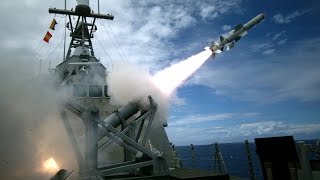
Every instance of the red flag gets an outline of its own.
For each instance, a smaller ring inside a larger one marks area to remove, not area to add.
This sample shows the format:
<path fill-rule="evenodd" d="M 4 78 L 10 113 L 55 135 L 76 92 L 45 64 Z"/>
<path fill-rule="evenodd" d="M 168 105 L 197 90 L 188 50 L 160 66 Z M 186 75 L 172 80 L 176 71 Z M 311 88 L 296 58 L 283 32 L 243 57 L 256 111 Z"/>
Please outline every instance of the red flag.
<path fill-rule="evenodd" d="M 46 42 L 49 43 L 49 41 L 52 36 L 52 35 L 48 30 L 44 38 L 42 39 Z"/>

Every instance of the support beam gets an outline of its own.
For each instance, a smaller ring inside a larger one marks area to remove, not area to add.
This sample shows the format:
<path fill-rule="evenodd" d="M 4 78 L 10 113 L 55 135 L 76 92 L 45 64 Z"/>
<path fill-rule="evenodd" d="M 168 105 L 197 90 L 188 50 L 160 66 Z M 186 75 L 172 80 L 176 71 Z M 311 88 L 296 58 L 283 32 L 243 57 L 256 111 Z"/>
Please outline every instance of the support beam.
<path fill-rule="evenodd" d="M 103 151 L 104 150 L 114 142 L 110 139 L 109 140 L 99 146 L 99 151 Z M 136 120 L 135 121 L 136 124 L 140 122 L 140 121 L 144 122 L 144 119 L 148 117 L 149 116 L 151 112 L 149 111 L 145 113 Z M 124 134 L 127 133 L 129 131 L 129 127 L 125 128 L 125 129 L 120 132 Z M 105 134 L 109 132 L 105 131 L 102 136 L 103 136 L 107 135 Z M 139 135 L 141 133 L 140 131 Z M 138 142 L 138 140 L 135 141 Z M 139 138 L 138 135 L 137 137 Z"/>
<path fill-rule="evenodd" d="M 117 129 L 107 124 L 106 125 L 104 121 L 99 120 L 98 123 L 99 121 L 99 123 L 104 129 L 113 133 L 117 136 L 125 141 L 132 146 L 138 150 L 142 152 L 148 156 L 152 158 L 153 158 L 153 153 L 131 139 L 117 130 Z"/>
<path fill-rule="evenodd" d="M 68 135 L 70 141 L 72 145 L 73 150 L 75 154 L 78 165 L 80 170 L 84 169 L 84 161 L 79 147 L 77 143 L 76 138 L 73 132 L 71 125 L 69 121 L 65 110 L 61 110 L 60 113 L 61 116 L 64 124 L 64 126 Z"/>
<path fill-rule="evenodd" d="M 81 16 L 75 12 L 76 11 L 66 10 L 51 8 L 49 8 L 49 13 L 58 14 L 68 15 Z M 113 18 L 115 17 L 109 14 L 105 14 L 107 15 L 102 14 L 91 13 L 85 17 L 97 18 L 111 20 L 115 19 Z"/>
<path fill-rule="evenodd" d="M 85 156 L 86 170 L 95 170 L 97 169 L 98 153 L 97 148 L 98 150 L 98 125 L 97 120 L 101 119 L 100 118 L 98 109 L 90 109 L 89 111 L 88 109 L 87 115 L 85 119 L 86 123 L 85 126 L 86 124 L 85 149 Z"/>

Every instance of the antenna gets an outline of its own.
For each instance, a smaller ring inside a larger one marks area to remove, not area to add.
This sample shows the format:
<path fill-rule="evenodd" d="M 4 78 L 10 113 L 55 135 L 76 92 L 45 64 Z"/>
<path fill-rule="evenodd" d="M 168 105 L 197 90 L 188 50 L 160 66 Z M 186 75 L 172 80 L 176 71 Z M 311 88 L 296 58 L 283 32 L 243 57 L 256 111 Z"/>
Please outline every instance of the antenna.
<path fill-rule="evenodd" d="M 63 55 L 63 61 L 64 61 L 66 57 L 65 52 L 66 54 L 66 49 L 65 51 L 66 47 L 66 27 L 67 19 L 67 15 L 65 15 L 64 30 L 64 40 Z M 64 2 L 65 8 L 64 7 L 65 11 L 67 6 L 66 0 L 65 0 L 65 4 Z"/>
<path fill-rule="evenodd" d="M 98 14 L 100 14 L 100 0 L 98 0 Z"/>

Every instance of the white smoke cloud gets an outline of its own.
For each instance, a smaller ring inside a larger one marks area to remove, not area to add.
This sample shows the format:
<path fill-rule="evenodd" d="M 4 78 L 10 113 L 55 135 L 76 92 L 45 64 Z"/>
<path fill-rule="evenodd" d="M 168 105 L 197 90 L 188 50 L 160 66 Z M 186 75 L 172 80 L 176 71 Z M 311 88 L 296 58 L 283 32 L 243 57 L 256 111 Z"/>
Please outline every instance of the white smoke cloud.
<path fill-rule="evenodd" d="M 116 106 L 123 106 L 130 102 L 138 102 L 143 105 L 148 105 L 149 103 L 148 96 L 151 95 L 158 105 L 157 115 L 161 116 L 160 122 L 164 123 L 168 113 L 169 101 L 169 97 L 165 96 L 157 87 L 152 80 L 152 76 L 145 70 L 135 65 L 131 64 L 117 64 L 113 71 L 109 72 L 107 77 L 108 93 L 112 97 L 110 103 Z"/>
<path fill-rule="evenodd" d="M 28 53 L 24 54 L 20 60 L 18 52 L 14 55 L 2 54 L 0 56 L 1 61 L 0 66 L 0 112 L 1 116 L 0 123 L 0 140 L 1 144 L 0 153 L 0 179 L 48 179 L 53 175 L 42 171 L 43 162 L 52 156 L 57 162 L 59 166 L 68 169 L 78 168 L 75 163 L 70 144 L 58 113 L 58 106 L 61 102 L 60 93 L 55 90 L 50 82 L 46 81 L 41 83 L 36 79 L 32 79 L 32 69 L 30 63 L 23 59 L 31 59 Z"/>

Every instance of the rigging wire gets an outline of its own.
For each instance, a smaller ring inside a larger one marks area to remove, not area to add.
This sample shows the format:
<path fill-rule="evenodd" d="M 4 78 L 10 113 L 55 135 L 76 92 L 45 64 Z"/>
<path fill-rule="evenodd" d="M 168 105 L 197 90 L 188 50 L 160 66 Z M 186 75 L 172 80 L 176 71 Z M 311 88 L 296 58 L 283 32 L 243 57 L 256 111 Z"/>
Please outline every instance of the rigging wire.
<path fill-rule="evenodd" d="M 61 44 L 63 42 L 64 38 L 64 36 L 60 41 L 55 47 L 47 56 L 44 60 L 45 63 L 49 58 L 57 49 Z"/>
<path fill-rule="evenodd" d="M 111 69 L 113 69 L 113 64 L 112 59 L 106 49 L 103 43 L 104 42 L 101 42 L 99 38 L 98 38 L 96 34 L 95 36 L 98 42 L 102 48 L 108 58 L 109 61 L 111 65 Z"/>
<path fill-rule="evenodd" d="M 111 30 L 111 32 L 117 44 L 120 50 L 127 61 L 128 61 L 128 59 L 125 54 L 122 50 L 120 44 L 115 35 L 111 26 L 110 22 L 108 20 L 107 22 L 109 26 L 108 26 Z"/>
<path fill-rule="evenodd" d="M 104 24 L 103 24 L 101 20 L 100 19 L 100 24 L 103 28 L 112 42 L 113 44 L 113 45 L 118 53 L 121 59 L 125 61 L 126 62 L 128 62 L 123 56 L 120 52 L 116 45 L 114 40 L 113 39 L 110 35 L 108 31 L 107 30 L 107 29 Z"/>

